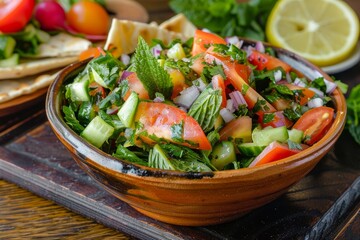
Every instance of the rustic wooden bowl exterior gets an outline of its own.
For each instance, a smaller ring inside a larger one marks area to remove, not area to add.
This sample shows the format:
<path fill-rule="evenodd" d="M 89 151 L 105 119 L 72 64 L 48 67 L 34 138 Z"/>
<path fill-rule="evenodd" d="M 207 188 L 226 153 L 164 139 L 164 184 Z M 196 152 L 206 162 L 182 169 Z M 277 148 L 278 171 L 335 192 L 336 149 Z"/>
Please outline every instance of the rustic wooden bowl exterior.
<path fill-rule="evenodd" d="M 73 64 L 65 68 L 49 88 L 46 101 L 46 112 L 51 126 L 55 134 L 71 153 L 76 162 L 93 178 L 108 191 L 143 214 L 158 220 L 172 224 L 188 226 L 202 226 L 223 223 L 239 217 L 254 209 L 273 201 L 295 184 L 309 172 L 333 146 L 344 128 L 346 112 L 346 105 L 344 95 L 337 89 L 335 90 L 333 98 L 335 105 L 336 115 L 334 123 L 323 139 L 312 146 L 296 155 L 271 163 L 256 167 L 237 170 L 230 170 L 206 173 L 187 173 L 155 169 L 136 165 L 115 158 L 92 146 L 71 130 L 64 121 L 61 109 L 63 101 L 63 89 L 64 83 L 70 80 L 85 67 L 87 61 Z M 309 77 L 313 78 L 322 76 L 331 81 L 333 80 L 322 71 L 300 57 L 282 49 L 274 48 L 280 58 Z M 246 43 L 254 43 L 246 39 Z"/>

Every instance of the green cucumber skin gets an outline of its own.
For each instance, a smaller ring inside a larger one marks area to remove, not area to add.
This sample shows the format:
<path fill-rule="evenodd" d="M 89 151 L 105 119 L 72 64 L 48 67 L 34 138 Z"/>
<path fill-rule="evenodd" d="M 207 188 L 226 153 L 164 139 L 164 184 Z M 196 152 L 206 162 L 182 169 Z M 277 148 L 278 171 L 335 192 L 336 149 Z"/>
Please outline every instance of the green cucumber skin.
<path fill-rule="evenodd" d="M 292 130 L 288 130 L 289 138 L 290 141 L 297 143 L 301 143 L 303 139 L 304 133 L 303 131 L 296 129 L 290 129 Z"/>
<path fill-rule="evenodd" d="M 132 91 L 129 97 L 125 102 L 120 109 L 117 114 L 122 123 L 126 126 L 124 127 L 130 127 L 133 125 L 134 119 L 136 113 L 139 100 L 138 94 Z"/>
<path fill-rule="evenodd" d="M 238 148 L 241 154 L 242 154 L 249 157 L 255 157 L 259 155 L 265 148 L 267 146 L 262 145 L 258 145 L 254 143 L 243 143 L 236 146 L 238 147 Z"/>
<path fill-rule="evenodd" d="M 104 143 L 106 141 L 111 137 L 114 132 L 114 128 L 104 121 L 100 116 L 96 116 L 86 127 L 80 135 L 82 137 L 92 144 L 98 148 L 100 148 Z"/>
<path fill-rule="evenodd" d="M 267 146 L 268 145 L 272 142 L 274 141 L 285 142 L 288 140 L 289 136 L 286 126 L 281 126 L 283 127 L 271 128 L 267 128 L 261 129 L 255 128 L 252 133 L 252 137 L 253 141 L 256 145 L 263 145 Z"/>
<path fill-rule="evenodd" d="M 234 144 L 230 141 L 222 141 L 215 145 L 211 154 L 212 158 L 211 159 L 211 163 L 216 169 L 221 170 L 227 165 L 231 163 L 232 162 L 236 161 L 236 154 Z"/>

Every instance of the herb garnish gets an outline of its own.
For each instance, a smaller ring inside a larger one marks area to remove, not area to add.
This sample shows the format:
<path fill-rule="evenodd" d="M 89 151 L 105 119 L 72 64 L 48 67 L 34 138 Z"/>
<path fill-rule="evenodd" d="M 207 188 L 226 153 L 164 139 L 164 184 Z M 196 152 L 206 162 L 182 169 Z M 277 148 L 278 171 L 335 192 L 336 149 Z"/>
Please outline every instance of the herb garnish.
<path fill-rule="evenodd" d="M 166 70 L 160 66 L 156 58 L 152 54 L 149 47 L 143 38 L 139 36 L 137 47 L 135 51 L 134 58 L 133 67 L 139 79 L 143 84 L 149 95 L 152 99 L 156 97 L 155 95 L 157 91 L 158 92 L 163 94 L 165 98 L 169 99 L 172 93 L 173 85 L 170 77 Z"/>

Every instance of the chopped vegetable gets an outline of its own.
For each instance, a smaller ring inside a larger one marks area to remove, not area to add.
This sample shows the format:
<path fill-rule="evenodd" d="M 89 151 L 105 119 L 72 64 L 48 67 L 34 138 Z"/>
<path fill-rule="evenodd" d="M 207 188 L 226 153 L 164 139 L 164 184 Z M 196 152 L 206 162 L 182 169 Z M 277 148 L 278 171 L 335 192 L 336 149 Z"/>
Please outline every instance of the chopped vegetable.
<path fill-rule="evenodd" d="M 333 122 L 334 116 L 331 99 L 333 84 L 321 77 L 311 81 L 285 63 L 276 58 L 275 51 L 271 56 L 260 42 L 257 47 L 261 52 L 246 53 L 254 45 L 247 42 L 240 43 L 235 40 L 227 41 L 216 35 L 198 30 L 197 39 L 202 41 L 193 42 L 195 48 L 175 40 L 167 46 L 158 40 L 154 41 L 158 53 L 154 54 L 149 45 L 140 37 L 135 52 L 129 55 L 130 61 L 116 58 L 109 53 L 101 54 L 90 61 L 84 70 L 65 86 L 66 105 L 63 109 L 64 118 L 68 125 L 88 141 L 114 157 L 145 166 L 170 170 L 196 172 L 235 169 L 258 166 L 293 155 L 314 144 L 324 137 Z M 255 61 L 252 54 L 256 54 L 261 59 Z M 349 106 L 356 108 L 356 102 L 351 102 Z M 358 122 L 355 116 L 354 123 Z"/>

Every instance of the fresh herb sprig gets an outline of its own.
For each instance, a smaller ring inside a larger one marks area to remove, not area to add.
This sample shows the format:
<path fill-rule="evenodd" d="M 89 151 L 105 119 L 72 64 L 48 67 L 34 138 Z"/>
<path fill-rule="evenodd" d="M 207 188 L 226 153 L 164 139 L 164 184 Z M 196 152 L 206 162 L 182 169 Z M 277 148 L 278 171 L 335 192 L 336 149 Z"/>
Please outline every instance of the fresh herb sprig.
<path fill-rule="evenodd" d="M 347 103 L 347 120 L 346 125 L 351 135 L 358 144 L 360 144 L 360 83 L 353 88 L 352 89 L 346 101 Z"/>
<path fill-rule="evenodd" d="M 245 3 L 237 3 L 236 0 L 170 0 L 169 5 L 172 10 L 177 13 L 183 13 L 193 24 L 199 28 L 205 28 L 224 37 L 229 36 L 240 36 L 262 41 L 266 40 L 264 31 L 266 22 L 269 14 L 277 0 L 251 0 Z"/>
<path fill-rule="evenodd" d="M 134 58 L 133 67 L 139 79 L 143 84 L 149 95 L 152 99 L 156 97 L 156 92 L 163 94 L 167 100 L 172 94 L 173 86 L 170 76 L 165 69 L 160 66 L 156 58 L 152 54 L 148 45 L 142 37 L 139 37 L 137 47 L 135 51 Z"/>

